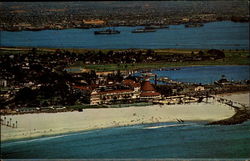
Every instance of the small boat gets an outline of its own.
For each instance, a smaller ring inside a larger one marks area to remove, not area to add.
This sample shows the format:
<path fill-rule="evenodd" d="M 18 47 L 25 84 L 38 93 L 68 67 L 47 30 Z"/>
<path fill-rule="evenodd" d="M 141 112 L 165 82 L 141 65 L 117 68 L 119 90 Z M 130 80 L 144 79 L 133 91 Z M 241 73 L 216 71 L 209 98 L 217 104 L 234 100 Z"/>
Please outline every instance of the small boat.
<path fill-rule="evenodd" d="M 150 32 L 154 32 L 157 30 L 153 29 L 139 28 L 140 29 L 136 29 L 130 32 L 134 33 L 143 33 Z"/>
<path fill-rule="evenodd" d="M 95 36 L 96 35 L 101 34 L 120 34 L 120 31 L 112 29 L 105 29 L 107 30 L 98 31 L 94 31 Z"/>
<path fill-rule="evenodd" d="M 226 75 L 222 75 L 221 79 L 217 81 L 214 82 L 215 85 L 222 85 L 231 84 L 231 82 L 224 76 Z"/>

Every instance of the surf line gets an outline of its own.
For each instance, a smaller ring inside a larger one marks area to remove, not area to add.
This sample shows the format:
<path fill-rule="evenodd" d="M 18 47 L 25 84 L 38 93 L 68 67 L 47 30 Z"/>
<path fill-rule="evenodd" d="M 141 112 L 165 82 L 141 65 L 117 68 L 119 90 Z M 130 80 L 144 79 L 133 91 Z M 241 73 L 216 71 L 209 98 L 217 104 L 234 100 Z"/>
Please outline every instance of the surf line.
<path fill-rule="evenodd" d="M 166 125 L 158 126 L 146 127 L 143 129 L 154 129 L 166 127 L 174 127 L 183 126 L 194 125 L 192 124 L 173 124 L 171 125 Z"/>

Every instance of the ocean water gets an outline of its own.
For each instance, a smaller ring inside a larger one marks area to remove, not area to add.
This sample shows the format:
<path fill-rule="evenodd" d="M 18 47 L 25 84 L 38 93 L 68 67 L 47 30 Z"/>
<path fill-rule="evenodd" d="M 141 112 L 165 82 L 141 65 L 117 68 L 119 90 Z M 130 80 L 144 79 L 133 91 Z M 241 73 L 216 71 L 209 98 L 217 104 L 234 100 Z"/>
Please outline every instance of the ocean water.
<path fill-rule="evenodd" d="M 212 125 L 208 126 L 203 122 L 187 122 L 182 124 L 174 123 L 163 123 L 138 125 L 123 127 L 112 128 L 82 132 L 54 136 L 8 142 L 1 143 L 2 158 L 21 159 L 35 158 L 44 159 L 50 159 L 57 158 L 61 159 L 98 158 L 157 158 L 229 158 L 250 158 L 250 122 L 246 122 L 242 124 L 229 126 Z"/>
<path fill-rule="evenodd" d="M 161 29 L 151 33 L 145 33 L 135 34 L 130 32 L 138 27 L 116 27 L 117 30 L 121 31 L 121 34 L 107 35 L 94 35 L 94 31 L 102 30 L 104 29 L 76 29 L 54 30 L 32 31 L 10 32 L 0 30 L 1 46 L 14 46 L 37 47 L 67 48 L 87 48 L 110 49 L 144 48 L 149 48 L 153 49 L 158 48 L 165 48 L 208 49 L 214 48 L 219 49 L 249 49 L 249 23 L 237 23 L 229 21 L 223 21 L 221 22 L 216 22 L 206 23 L 203 27 L 191 28 L 187 28 L 183 25 L 170 25 L 170 29 Z"/>
<path fill-rule="evenodd" d="M 222 75 L 225 75 L 226 78 L 231 81 L 240 81 L 249 80 L 250 78 L 250 66 L 244 65 L 240 66 L 234 65 L 227 65 L 223 66 L 199 66 L 183 67 L 182 66 L 180 70 L 175 70 L 164 71 L 154 70 L 151 72 L 157 74 L 158 78 L 161 77 L 167 77 L 173 80 L 181 82 L 203 84 L 213 84 L 215 80 L 216 81 L 220 79 L 221 79 Z M 133 75 L 139 76 L 142 74 L 141 73 L 137 73 Z"/>

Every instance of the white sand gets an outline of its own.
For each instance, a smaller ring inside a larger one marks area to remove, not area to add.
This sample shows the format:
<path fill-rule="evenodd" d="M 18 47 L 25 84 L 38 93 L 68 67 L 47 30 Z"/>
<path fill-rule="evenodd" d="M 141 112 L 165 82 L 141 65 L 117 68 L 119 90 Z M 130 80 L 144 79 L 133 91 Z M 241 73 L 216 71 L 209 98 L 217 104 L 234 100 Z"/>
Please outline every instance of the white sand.
<path fill-rule="evenodd" d="M 211 121 L 223 119 L 230 117 L 236 112 L 233 109 L 227 106 L 214 102 L 206 104 L 202 103 L 175 105 L 156 105 L 144 107 L 113 108 L 103 109 L 86 109 L 81 112 L 48 113 L 33 114 L 13 115 L 8 115 L 6 120 L 12 117 L 12 122 L 18 121 L 18 128 L 12 128 L 4 126 L 1 126 L 1 141 L 20 138 L 26 138 L 39 136 L 56 134 L 60 134 L 68 132 L 72 132 L 118 126 L 124 126 L 129 125 L 146 123 L 163 122 L 176 122 L 176 119 L 181 119 L 187 121 Z M 1 115 L 2 119 L 5 117 Z"/>
<path fill-rule="evenodd" d="M 220 94 L 216 96 L 222 98 L 223 98 L 233 101 L 233 102 L 237 102 L 243 104 L 247 106 L 250 106 L 250 92 L 248 91 L 249 92 L 234 93 Z"/>

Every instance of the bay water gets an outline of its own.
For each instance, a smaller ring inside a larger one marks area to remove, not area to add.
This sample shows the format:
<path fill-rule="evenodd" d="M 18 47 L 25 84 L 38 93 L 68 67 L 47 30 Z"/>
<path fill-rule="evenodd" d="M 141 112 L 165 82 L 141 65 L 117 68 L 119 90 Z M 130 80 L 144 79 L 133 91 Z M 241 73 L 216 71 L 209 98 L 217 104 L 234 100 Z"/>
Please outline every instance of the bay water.
<path fill-rule="evenodd" d="M 218 49 L 249 49 L 249 23 L 237 23 L 229 21 L 222 21 L 220 22 L 215 22 L 205 23 L 203 27 L 187 28 L 183 25 L 170 25 L 168 29 L 160 29 L 155 32 L 147 33 L 131 33 L 131 31 L 142 26 L 132 27 L 118 27 L 114 28 L 122 32 L 120 34 L 106 35 L 95 35 L 94 31 L 104 30 L 108 28 L 90 29 L 76 29 L 54 30 L 30 31 L 11 32 L 7 31 L 0 31 L 1 45 L 2 46 L 43 47 L 56 48 L 67 48 L 112 49 L 142 48 L 146 49 L 169 48 L 196 49 L 209 49 L 213 48 Z"/>
<path fill-rule="evenodd" d="M 250 66 L 244 65 L 240 66 L 234 65 L 227 65 L 223 66 L 196 66 L 184 67 L 180 67 L 180 70 L 164 70 L 162 71 L 158 70 L 154 70 L 151 72 L 157 74 L 158 77 L 166 77 L 179 82 L 202 84 L 213 84 L 215 80 L 216 81 L 217 81 L 222 78 L 222 74 L 223 75 L 230 81 L 240 81 L 249 80 L 250 78 Z M 139 73 L 135 75 L 140 75 L 140 73 Z M 172 69 L 170 68 L 164 68 L 167 69 Z"/>

